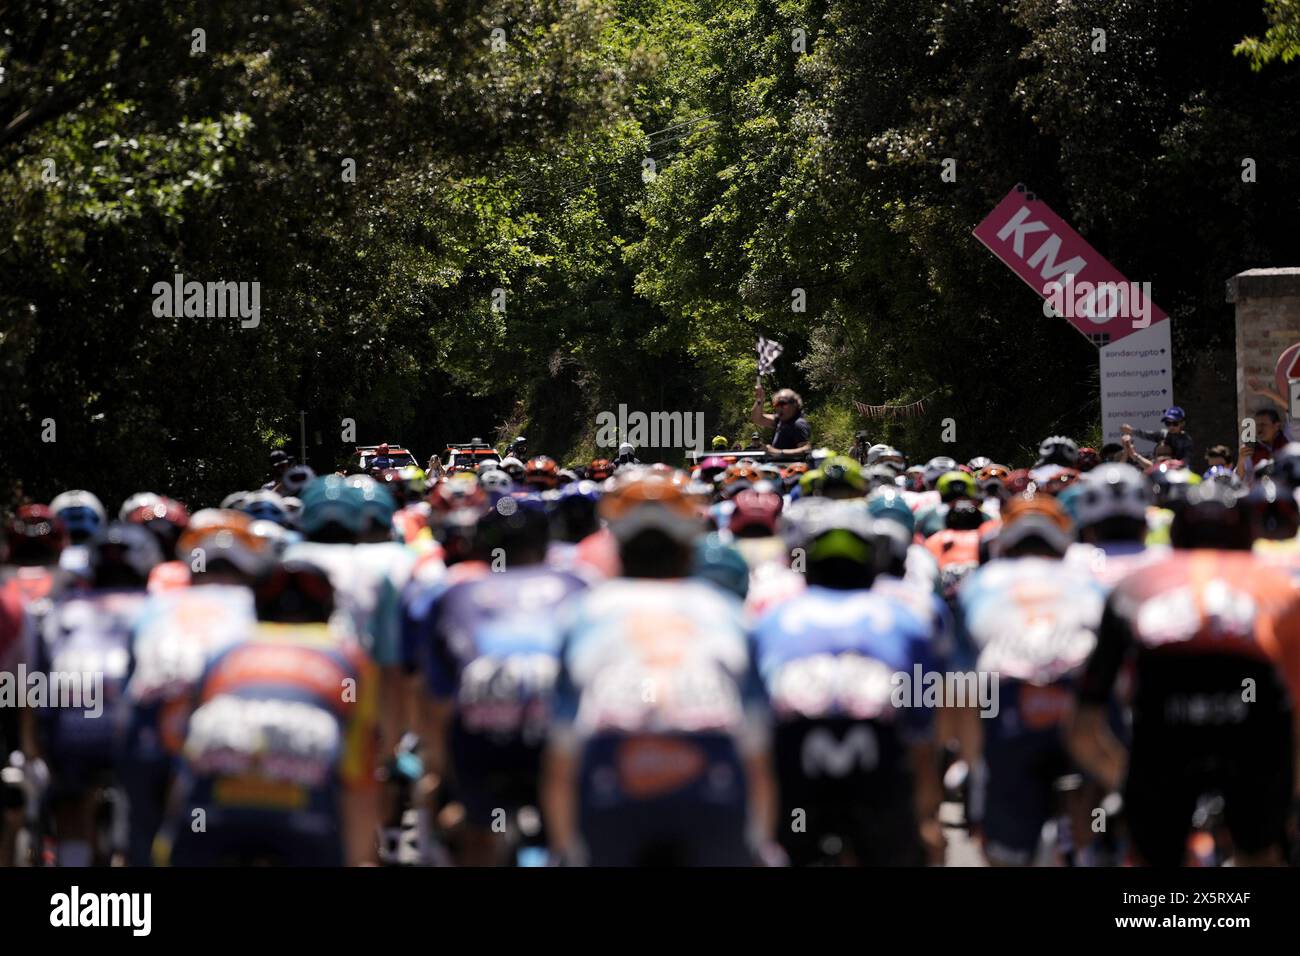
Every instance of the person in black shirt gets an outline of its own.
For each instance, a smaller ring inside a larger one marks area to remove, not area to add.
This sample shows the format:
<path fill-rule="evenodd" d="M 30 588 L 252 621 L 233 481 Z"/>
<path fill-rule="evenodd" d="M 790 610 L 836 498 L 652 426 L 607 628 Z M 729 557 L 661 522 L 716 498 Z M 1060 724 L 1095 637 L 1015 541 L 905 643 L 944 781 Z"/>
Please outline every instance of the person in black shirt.
<path fill-rule="evenodd" d="M 794 459 L 806 456 L 812 449 L 810 423 L 802 416 L 802 402 L 800 396 L 791 389 L 781 389 L 773 396 L 773 404 L 776 410 L 775 414 L 764 413 L 763 408 L 765 393 L 761 382 L 755 388 L 755 401 L 750 418 L 757 426 L 775 429 L 772 441 L 766 447 L 767 454 L 774 458 Z"/>
<path fill-rule="evenodd" d="M 1162 417 L 1163 429 L 1159 431 L 1134 428 L 1127 424 L 1121 425 L 1121 431 L 1149 441 L 1168 444 L 1173 457 L 1189 465 L 1193 447 L 1192 439 L 1186 432 L 1185 414 L 1182 408 L 1176 406 L 1166 409 Z"/>

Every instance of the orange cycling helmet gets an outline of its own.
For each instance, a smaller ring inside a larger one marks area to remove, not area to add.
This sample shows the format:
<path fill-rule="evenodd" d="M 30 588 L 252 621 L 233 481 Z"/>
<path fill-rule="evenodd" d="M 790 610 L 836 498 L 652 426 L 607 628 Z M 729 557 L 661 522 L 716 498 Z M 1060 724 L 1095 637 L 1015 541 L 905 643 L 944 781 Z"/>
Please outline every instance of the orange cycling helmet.
<path fill-rule="evenodd" d="M 255 533 L 252 529 L 253 519 L 244 513 L 228 509 L 204 509 L 192 516 L 176 544 L 177 557 L 188 564 L 201 558 L 204 565 L 225 561 L 246 575 L 255 576 L 273 562 L 272 543 L 269 538 Z M 192 565 L 192 570 L 200 572 L 206 568 Z"/>
<path fill-rule="evenodd" d="M 701 515 L 680 481 L 672 474 L 639 470 L 624 476 L 616 476 L 614 487 L 601 498 L 597 511 L 616 539 L 624 543 L 646 530 L 657 530 L 684 544 L 689 544 L 701 532 L 703 525 Z"/>
<path fill-rule="evenodd" d="M 524 484 L 540 490 L 553 490 L 558 486 L 559 482 L 558 466 L 554 460 L 547 456 L 539 456 L 530 460 L 525 467 Z"/>
<path fill-rule="evenodd" d="M 1000 554 L 1030 538 L 1036 538 L 1045 542 L 1059 553 L 1063 554 L 1074 540 L 1073 526 L 1069 517 L 1059 502 L 1048 493 L 1026 492 L 1014 495 L 1001 509 L 1001 526 L 993 545 Z"/>

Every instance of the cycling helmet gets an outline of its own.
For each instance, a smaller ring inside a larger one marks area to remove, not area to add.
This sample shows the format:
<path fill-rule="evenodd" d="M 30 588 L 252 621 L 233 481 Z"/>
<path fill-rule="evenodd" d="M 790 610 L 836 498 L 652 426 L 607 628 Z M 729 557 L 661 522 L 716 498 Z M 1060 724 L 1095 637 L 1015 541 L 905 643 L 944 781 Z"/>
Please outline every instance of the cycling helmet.
<path fill-rule="evenodd" d="M 253 519 L 249 525 L 249 531 L 256 537 L 265 539 L 269 553 L 277 558 L 285 552 L 290 544 L 301 540 L 301 536 L 298 532 L 290 530 L 274 522 L 260 519 Z"/>
<path fill-rule="evenodd" d="M 1028 490 L 1033 481 L 1027 469 L 1017 469 L 1008 473 L 1005 480 L 1005 487 L 1008 493 L 1012 495 L 1021 494 Z"/>
<path fill-rule="evenodd" d="M 184 505 L 170 498 L 160 498 L 154 505 L 145 505 L 138 508 L 128 516 L 127 520 L 132 523 L 142 525 L 157 538 L 161 550 L 164 555 L 173 554 L 180 535 L 189 524 L 190 514 Z"/>
<path fill-rule="evenodd" d="M 885 464 L 877 464 L 866 467 L 863 472 L 863 476 L 867 483 L 868 489 L 874 489 L 880 487 L 896 487 L 897 472 L 892 466 Z"/>
<path fill-rule="evenodd" d="M 525 475 L 525 467 L 522 461 L 513 456 L 508 456 L 501 460 L 501 468 L 509 474 L 512 480 L 517 483 L 522 483 Z"/>
<path fill-rule="evenodd" d="M 8 523 L 6 530 L 6 538 L 9 548 L 9 559 L 13 564 L 28 565 L 57 564 L 61 553 L 68 542 L 68 534 L 61 520 L 47 505 L 29 504 L 20 507 Z"/>
<path fill-rule="evenodd" d="M 514 484 L 508 473 L 499 468 L 484 473 L 479 479 L 478 484 L 486 494 L 499 496 L 508 495 L 514 490 Z"/>
<path fill-rule="evenodd" d="M 681 485 L 670 476 L 645 470 L 618 473 L 614 485 L 601 499 L 598 512 L 616 539 L 621 543 L 628 542 L 645 531 L 658 531 L 683 544 L 691 543 L 703 528 L 702 518 Z"/>
<path fill-rule="evenodd" d="M 477 551 L 490 559 L 496 549 L 503 549 L 508 560 L 521 549 L 533 550 L 539 556 L 544 555 L 550 538 L 550 526 L 545 505 L 540 496 L 528 495 L 501 499 L 495 507 L 488 508 L 479 519 L 476 531 Z"/>
<path fill-rule="evenodd" d="M 491 471 L 501 469 L 500 461 L 497 459 L 486 458 L 478 464 L 474 470 L 476 475 L 480 477 Z"/>
<path fill-rule="evenodd" d="M 910 491 L 915 492 L 921 492 L 926 490 L 926 486 L 924 477 L 925 471 L 924 466 L 916 465 L 907 468 L 904 473 L 906 481 L 905 487 Z"/>
<path fill-rule="evenodd" d="M 839 588 L 860 588 L 869 586 L 877 571 L 879 543 L 882 531 L 868 512 L 854 501 L 822 501 L 804 510 L 797 516 L 794 526 L 795 547 L 803 549 L 806 569 L 810 583 Z"/>
<path fill-rule="evenodd" d="M 959 498 L 950 503 L 944 516 L 944 528 L 955 530 L 977 530 L 987 519 L 975 500 L 964 498 Z"/>
<path fill-rule="evenodd" d="M 1170 542 L 1174 548 L 1189 549 L 1249 550 L 1254 542 L 1250 508 L 1242 498 L 1220 483 L 1210 481 L 1187 487 L 1182 506 L 1176 510 L 1170 529 Z"/>
<path fill-rule="evenodd" d="M 821 468 L 805 473 L 800 480 L 801 494 L 835 498 L 861 497 L 867 490 L 867 481 L 858 463 L 847 456 L 834 456 L 823 463 Z"/>
<path fill-rule="evenodd" d="M 281 477 L 279 482 L 284 494 L 288 496 L 300 496 L 305 489 L 316 477 L 316 473 L 308 466 L 304 464 L 297 464 L 287 469 Z"/>
<path fill-rule="evenodd" d="M 1290 442 L 1277 452 L 1272 458 L 1272 465 L 1271 476 L 1276 481 L 1292 489 L 1300 488 L 1300 442 Z M 1257 465 L 1254 473 L 1258 475 L 1261 471 Z"/>
<path fill-rule="evenodd" d="M 555 489 L 558 484 L 558 467 L 555 461 L 547 456 L 537 456 L 529 461 L 525 468 L 523 484 L 528 487 L 541 491 Z"/>
<path fill-rule="evenodd" d="M 905 528 L 910 538 L 915 532 L 916 518 L 900 489 L 883 487 L 872 492 L 866 500 L 868 511 L 872 517 L 892 521 Z"/>
<path fill-rule="evenodd" d="M 257 582 L 254 589 L 258 619 L 266 621 L 292 623 L 327 623 L 335 609 L 334 590 L 329 574 L 316 564 L 297 558 L 273 565 Z"/>
<path fill-rule="evenodd" d="M 1035 467 L 1054 464 L 1069 468 L 1077 468 L 1079 452 L 1077 444 L 1070 438 L 1063 436 L 1049 436 L 1040 443 L 1039 450 L 1039 459 Z"/>
<path fill-rule="evenodd" d="M 82 544 L 107 523 L 107 516 L 101 501 L 91 492 L 83 490 L 71 490 L 56 496 L 49 506 L 52 513 L 62 521 L 72 544 Z"/>
<path fill-rule="evenodd" d="M 1295 494 L 1292 490 L 1270 478 L 1265 478 L 1258 481 L 1248 494 L 1247 501 L 1256 538 L 1272 540 L 1293 540 L 1300 531 L 1300 513 Z"/>
<path fill-rule="evenodd" d="M 938 456 L 927 462 L 923 467 L 923 476 L 926 489 L 932 490 L 936 489 L 939 479 L 945 474 L 957 470 L 957 464 L 955 460 L 946 456 Z"/>
<path fill-rule="evenodd" d="M 749 585 L 749 568 L 739 550 L 726 542 L 718 534 L 709 534 L 701 537 L 696 541 L 691 576 L 709 581 L 742 600 L 747 597 Z"/>
<path fill-rule="evenodd" d="M 219 503 L 219 510 L 237 510 L 240 502 L 251 492 L 245 491 L 236 491 L 228 495 Z"/>
<path fill-rule="evenodd" d="M 1074 484 L 1079 479 L 1079 472 L 1071 468 L 1062 468 L 1041 484 L 1041 490 L 1050 495 L 1056 496 Z"/>
<path fill-rule="evenodd" d="M 429 502 L 435 511 L 446 513 L 459 509 L 466 508 L 482 511 L 487 505 L 487 497 L 480 482 L 474 475 L 467 473 L 459 473 L 440 482 L 434 487 L 429 496 Z"/>
<path fill-rule="evenodd" d="M 576 542 L 599 530 L 598 508 L 601 495 L 598 486 L 590 480 L 581 480 L 569 484 L 556 493 L 551 505 L 552 530 L 557 539 L 569 542 Z"/>
<path fill-rule="evenodd" d="M 98 588 L 144 588 L 154 567 L 162 562 L 163 555 L 154 536 L 138 524 L 116 521 L 107 525 L 94 536 L 87 545 L 88 568 L 93 585 Z"/>
<path fill-rule="evenodd" d="M 941 502 L 950 503 L 958 499 L 974 499 L 978 492 L 977 482 L 972 476 L 964 472 L 955 470 L 941 475 L 936 484 L 936 489 L 939 493 Z"/>
<path fill-rule="evenodd" d="M 901 474 L 906 466 L 906 460 L 902 453 L 891 446 L 880 444 L 871 446 L 866 456 L 866 465 L 882 465 L 893 469 L 896 474 Z"/>
<path fill-rule="evenodd" d="M 1080 473 L 1085 473 L 1090 471 L 1096 467 L 1100 462 L 1100 456 L 1097 450 L 1090 447 L 1083 447 L 1079 449 L 1076 467 Z"/>
<path fill-rule="evenodd" d="M 972 474 L 977 474 L 983 469 L 993 464 L 992 460 L 984 456 L 977 456 L 967 461 L 967 467 Z"/>
<path fill-rule="evenodd" d="M 1030 540 L 1041 542 L 1062 556 L 1075 539 L 1069 517 L 1056 499 L 1044 493 L 1022 493 L 1013 496 L 1003 507 L 1001 513 L 1001 526 L 992 542 L 992 548 L 998 556 L 1004 556 L 1012 549 Z"/>
<path fill-rule="evenodd" d="M 609 460 L 604 458 L 598 458 L 591 461 L 587 470 L 587 477 L 593 481 L 604 481 L 613 475 L 613 467 Z M 725 469 L 725 463 L 716 458 L 707 458 L 701 464 L 702 469 L 708 466 L 710 461 L 720 463 L 719 470 Z"/>
<path fill-rule="evenodd" d="M 1137 469 L 1122 463 L 1104 463 L 1080 478 L 1073 488 L 1078 490 L 1072 497 L 1073 511 L 1078 528 L 1089 528 L 1107 520 L 1119 518 L 1145 522 L 1148 508 L 1153 502 L 1151 486 Z"/>
<path fill-rule="evenodd" d="M 196 513 L 180 537 L 177 547 L 178 559 L 190 564 L 193 573 L 200 573 L 231 569 L 250 579 L 254 579 L 264 572 L 273 552 L 270 538 L 256 535 L 252 529 L 253 520 L 245 513 L 233 510 L 205 509 Z"/>
<path fill-rule="evenodd" d="M 246 495 L 239 503 L 236 509 L 253 519 L 271 521 L 283 527 L 289 527 L 290 521 L 288 513 L 279 494 L 270 490 L 260 490 Z"/>
<path fill-rule="evenodd" d="M 360 506 L 363 517 L 363 530 L 375 533 L 391 534 L 393 529 L 392 522 L 396 504 L 392 496 L 384 485 L 378 482 L 369 482 L 356 487 L 360 494 Z"/>
<path fill-rule="evenodd" d="M 1159 507 L 1177 509 L 1186 499 L 1190 488 L 1201 483 L 1201 476 L 1173 461 L 1165 461 L 1153 466 L 1147 473 L 1154 487 L 1156 503 Z"/>
<path fill-rule="evenodd" d="M 300 528 L 310 540 L 349 540 L 360 534 L 365 524 L 360 490 L 342 477 L 330 475 L 318 478 L 309 485 L 302 495 L 302 510 L 299 520 Z"/>
<path fill-rule="evenodd" d="M 151 492 L 141 492 L 132 495 L 125 500 L 120 507 L 117 519 L 124 522 L 134 511 L 143 506 L 151 506 L 157 503 L 161 496 Z"/>
<path fill-rule="evenodd" d="M 1221 483 L 1235 491 L 1241 490 L 1241 482 L 1234 470 L 1222 465 L 1210 467 L 1203 476 L 1203 481 L 1213 481 Z"/>
<path fill-rule="evenodd" d="M 740 492 L 732 499 L 734 506 L 727 527 L 734 537 L 767 537 L 776 534 L 777 524 L 783 505 L 783 498 L 774 491 L 763 491 L 755 489 L 748 489 Z"/>

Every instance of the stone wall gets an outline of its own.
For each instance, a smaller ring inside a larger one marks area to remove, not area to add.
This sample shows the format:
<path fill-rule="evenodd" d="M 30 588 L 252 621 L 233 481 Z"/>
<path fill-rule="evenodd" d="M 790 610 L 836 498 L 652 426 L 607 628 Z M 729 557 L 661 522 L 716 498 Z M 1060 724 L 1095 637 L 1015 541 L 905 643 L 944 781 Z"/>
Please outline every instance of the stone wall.
<path fill-rule="evenodd" d="M 1227 283 L 1227 301 L 1236 305 L 1236 357 L 1237 425 L 1259 407 L 1270 404 L 1286 414 L 1288 397 L 1284 392 L 1278 396 L 1273 372 L 1279 356 L 1287 347 L 1300 341 L 1300 268 L 1249 269 L 1232 277 Z"/>

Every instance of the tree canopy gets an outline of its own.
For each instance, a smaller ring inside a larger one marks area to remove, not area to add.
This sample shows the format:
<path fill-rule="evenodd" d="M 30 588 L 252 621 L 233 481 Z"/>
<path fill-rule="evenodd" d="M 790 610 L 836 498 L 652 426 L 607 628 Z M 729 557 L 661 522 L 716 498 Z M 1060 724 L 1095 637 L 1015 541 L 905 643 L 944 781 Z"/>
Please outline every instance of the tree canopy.
<path fill-rule="evenodd" d="M 861 425 L 917 454 L 985 454 L 1019 462 L 1043 434 L 1096 435 L 1096 350 L 1062 322 L 1043 318 L 1039 301 L 969 233 L 1015 182 L 1028 183 L 1129 277 L 1149 281 L 1175 325 L 1175 382 L 1204 440 L 1231 440 L 1233 379 L 1221 356 L 1234 336 L 1223 281 L 1240 270 L 1299 261 L 1300 131 L 1291 120 L 1300 99 L 1294 0 L 1268 0 L 1266 9 L 1183 0 L 1104 0 L 1086 5 L 1033 0 L 485 0 L 97 3 L 90 0 L 8 0 L 0 12 L 0 461 L 34 498 L 87 486 L 110 498 L 153 487 L 204 505 L 259 479 L 269 446 L 297 448 L 300 411 L 306 414 L 310 463 L 331 468 L 346 452 L 345 421 L 355 422 L 357 442 L 400 440 L 424 457 L 449 441 L 527 431 L 531 447 L 571 460 L 595 452 L 596 412 L 619 407 L 705 412 L 708 433 L 747 434 L 758 333 L 785 343 L 777 377 L 803 392 L 820 443 L 843 447 Z M 261 283 L 261 323 L 153 315 L 153 284 L 173 278 Z M 907 402 L 932 395 L 925 416 L 889 423 L 859 423 L 851 403 Z M 939 446 L 942 418 L 956 420 L 957 445 Z M 955 182 L 940 177 L 943 160 L 955 159 Z"/>

